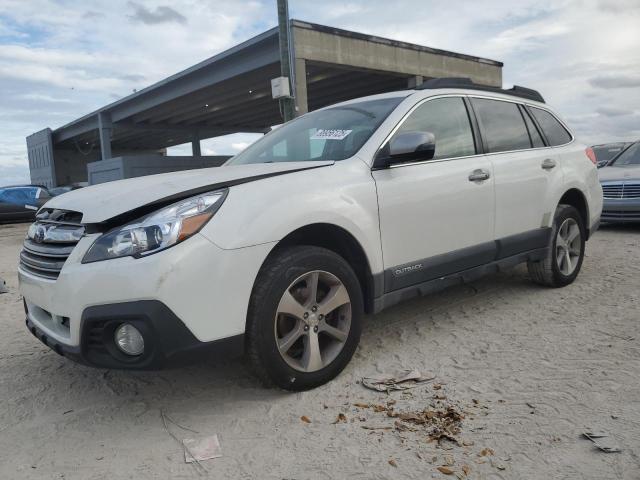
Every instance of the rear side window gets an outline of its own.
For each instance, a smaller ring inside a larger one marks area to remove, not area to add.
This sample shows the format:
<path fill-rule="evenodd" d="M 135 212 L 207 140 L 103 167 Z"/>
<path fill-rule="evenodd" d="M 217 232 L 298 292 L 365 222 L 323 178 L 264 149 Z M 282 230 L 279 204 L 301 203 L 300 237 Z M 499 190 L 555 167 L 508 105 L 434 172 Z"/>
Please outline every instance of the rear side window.
<path fill-rule="evenodd" d="M 427 101 L 414 110 L 400 127 L 396 134 L 415 131 L 432 132 L 435 138 L 435 153 L 433 159 L 439 159 L 452 158 L 472 155 L 476 154 L 473 135 L 467 111 L 462 98 L 456 97 L 447 97 Z"/>
<path fill-rule="evenodd" d="M 548 141 L 551 146 L 557 146 L 566 144 L 571 141 L 571 136 L 558 120 L 550 113 L 542 109 L 534 107 L 530 107 L 530 110 L 541 127 Z"/>
<path fill-rule="evenodd" d="M 472 100 L 475 112 L 481 125 L 482 133 L 488 152 L 492 153 L 532 148 L 528 132 L 523 118 L 517 104 L 504 101 L 474 98 Z"/>
<path fill-rule="evenodd" d="M 544 147 L 545 145 L 543 141 L 537 128 L 530 117 L 528 112 L 523 108 L 522 113 L 530 135 L 533 148 Z"/>

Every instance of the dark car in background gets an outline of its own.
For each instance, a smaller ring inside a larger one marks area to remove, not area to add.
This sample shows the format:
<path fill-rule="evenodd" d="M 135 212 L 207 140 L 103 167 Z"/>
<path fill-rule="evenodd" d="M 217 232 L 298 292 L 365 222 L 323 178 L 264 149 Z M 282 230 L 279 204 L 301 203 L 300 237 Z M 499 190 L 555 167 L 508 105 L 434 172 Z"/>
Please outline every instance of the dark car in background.
<path fill-rule="evenodd" d="M 34 221 L 36 212 L 39 208 L 52 197 L 47 188 L 37 185 L 21 185 L 17 186 L 0 187 L 0 223 L 28 221 Z"/>
<path fill-rule="evenodd" d="M 599 176 L 603 191 L 604 203 L 601 221 L 610 223 L 631 222 L 640 222 L 640 140 L 630 145 L 620 153 L 603 168 L 599 170 Z"/>
<path fill-rule="evenodd" d="M 618 155 L 634 142 L 619 142 L 617 143 L 611 143 L 605 144 L 595 145 L 591 147 L 596 157 L 596 164 L 599 169 L 605 166 Z"/>

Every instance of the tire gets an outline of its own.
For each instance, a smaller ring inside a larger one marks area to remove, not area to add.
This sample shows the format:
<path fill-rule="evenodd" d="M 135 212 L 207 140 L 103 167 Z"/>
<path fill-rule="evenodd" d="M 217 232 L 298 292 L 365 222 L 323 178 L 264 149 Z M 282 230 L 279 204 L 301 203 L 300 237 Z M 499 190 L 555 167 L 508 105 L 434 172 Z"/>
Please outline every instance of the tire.
<path fill-rule="evenodd" d="M 529 261 L 527 265 L 529 274 L 533 281 L 542 285 L 557 288 L 571 284 L 576 278 L 580 271 L 584 257 L 586 232 L 584 221 L 577 209 L 570 205 L 560 204 L 556 209 L 547 256 L 541 261 Z M 575 232 L 576 226 L 579 233 L 579 239 L 575 239 L 565 248 L 566 243 L 562 237 L 566 231 Z M 567 263 L 567 251 L 573 252 L 569 256 L 569 262 Z M 567 225 L 569 230 L 564 230 Z M 562 230 L 561 236 L 558 233 Z"/>
<path fill-rule="evenodd" d="M 247 320 L 246 352 L 252 370 L 268 386 L 274 385 L 283 389 L 293 391 L 303 391 L 322 385 L 337 376 L 347 365 L 354 353 L 359 342 L 364 307 L 362 290 L 357 277 L 348 263 L 340 256 L 330 250 L 313 246 L 295 246 L 282 249 L 271 254 L 259 272 L 250 299 Z M 313 284 L 317 284 L 314 302 Z M 349 303 L 344 303 L 347 294 Z"/>

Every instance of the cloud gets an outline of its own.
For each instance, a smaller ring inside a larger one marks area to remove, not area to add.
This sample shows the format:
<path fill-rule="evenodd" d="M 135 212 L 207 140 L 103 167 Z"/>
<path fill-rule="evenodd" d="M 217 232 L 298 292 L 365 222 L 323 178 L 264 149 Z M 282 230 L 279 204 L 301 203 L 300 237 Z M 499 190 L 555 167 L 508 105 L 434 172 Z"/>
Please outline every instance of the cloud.
<path fill-rule="evenodd" d="M 273 0 L 229 0 L 214 2 L 207 0 L 116 0 L 88 3 L 84 0 L 0 0 L 0 132 L 0 184 L 8 177 L 7 168 L 20 169 L 28 175 L 25 136 L 46 127 L 55 128 L 173 74 L 276 25 L 276 8 Z M 505 85 L 517 84 L 537 88 L 582 139 L 594 144 L 640 137 L 640 95 L 635 94 L 639 81 L 640 9 L 638 0 L 520 0 L 516 2 L 459 0 L 452 9 L 450 0 L 325 0 L 322 4 L 292 0 L 290 16 L 336 27 L 504 61 L 503 79 Z M 252 142 L 261 135 L 239 135 L 203 140 L 202 152 L 234 153 L 239 145 Z M 178 148 L 190 155 L 190 145 Z"/>
<path fill-rule="evenodd" d="M 589 84 L 596 88 L 612 89 L 617 88 L 635 88 L 640 87 L 640 76 L 614 75 L 608 76 L 600 76 L 589 79 Z"/>
<path fill-rule="evenodd" d="M 140 4 L 133 2 L 129 2 L 129 4 L 134 10 L 134 14 L 128 17 L 134 22 L 140 22 L 149 25 L 174 22 L 182 24 L 187 24 L 187 18 L 169 6 L 157 6 L 153 11 Z"/>
<path fill-rule="evenodd" d="M 249 143 L 247 142 L 236 142 L 238 143 L 233 143 L 232 142 L 231 147 L 234 151 L 239 152 L 245 149 L 249 146 Z"/>
<path fill-rule="evenodd" d="M 596 112 L 604 116 L 611 117 L 615 117 L 628 115 L 632 115 L 634 112 L 630 110 L 608 107 L 604 106 L 596 109 Z"/>

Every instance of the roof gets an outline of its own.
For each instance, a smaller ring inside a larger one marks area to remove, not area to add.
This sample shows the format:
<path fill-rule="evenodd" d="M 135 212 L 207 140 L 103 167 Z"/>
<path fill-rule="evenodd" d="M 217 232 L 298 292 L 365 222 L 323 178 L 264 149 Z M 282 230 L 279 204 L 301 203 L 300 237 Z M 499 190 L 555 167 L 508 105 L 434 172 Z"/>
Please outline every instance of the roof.
<path fill-rule="evenodd" d="M 185 143 L 197 138 L 205 138 L 237 132 L 264 132 L 269 126 L 281 123 L 281 116 L 278 105 L 271 97 L 270 79 L 280 75 L 278 28 L 272 28 L 252 38 L 186 69 L 55 129 L 52 133 L 53 143 L 61 147 L 81 150 L 86 145 L 98 145 L 98 118 L 101 114 L 109 116 L 113 125 L 111 139 L 114 150 L 157 149 Z M 308 85 L 308 109 L 315 109 L 352 98 L 407 88 L 409 73 L 373 71 L 361 68 L 308 62 L 306 70 Z M 412 51 L 434 54 L 472 63 L 477 68 L 500 68 L 503 64 L 497 61 L 296 20 L 291 20 L 292 26 L 305 30 L 365 41 L 374 44 L 388 45 Z"/>

